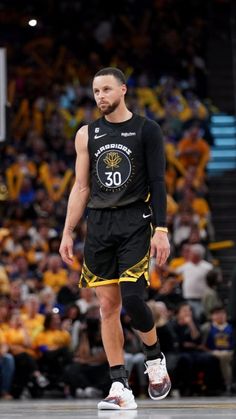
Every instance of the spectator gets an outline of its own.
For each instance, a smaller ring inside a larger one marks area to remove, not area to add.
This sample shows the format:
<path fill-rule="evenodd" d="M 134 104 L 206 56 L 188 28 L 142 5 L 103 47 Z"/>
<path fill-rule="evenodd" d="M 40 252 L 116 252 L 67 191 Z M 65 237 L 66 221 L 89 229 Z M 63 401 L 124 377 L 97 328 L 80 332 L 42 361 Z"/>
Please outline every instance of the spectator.
<path fill-rule="evenodd" d="M 5 341 L 9 348 L 10 352 L 14 357 L 15 365 L 15 371 L 12 390 L 12 394 L 15 398 L 19 398 L 26 386 L 31 382 L 31 391 L 37 391 L 37 387 L 43 388 L 47 385 L 47 381 L 44 376 L 40 372 L 35 358 L 35 354 L 32 347 L 32 341 L 22 321 L 20 314 L 18 310 L 14 310 L 11 315 L 9 326 L 5 333 Z"/>
<path fill-rule="evenodd" d="M 63 268 L 62 261 L 60 257 L 60 256 L 53 254 L 49 256 L 47 264 L 47 269 L 43 274 L 43 284 L 52 288 L 55 293 L 57 293 L 61 288 L 63 286 L 66 284 L 68 278 L 68 274 L 67 270 Z"/>
<path fill-rule="evenodd" d="M 109 370 L 106 355 L 102 343 L 100 327 L 100 323 L 98 319 L 99 314 L 98 307 L 97 307 L 94 314 L 90 317 L 90 313 L 88 310 L 83 329 L 81 329 L 78 347 L 74 355 L 73 363 L 66 367 L 64 375 L 64 381 L 66 385 L 65 391 L 73 396 L 77 395 L 77 397 L 101 397 L 101 391 L 104 396 L 110 387 L 110 383 Z"/>
<path fill-rule="evenodd" d="M 206 282 L 207 286 L 204 293 L 202 301 L 204 310 L 206 317 L 206 319 L 210 319 L 211 310 L 218 306 L 222 305 L 222 302 L 218 294 L 217 289 L 217 284 L 219 284 L 219 272 L 215 269 L 213 269 L 208 272 L 206 276 Z"/>
<path fill-rule="evenodd" d="M 222 306 L 215 306 L 211 311 L 211 321 L 207 323 L 202 326 L 202 331 L 204 335 L 203 343 L 204 343 L 208 351 L 215 356 L 219 360 L 222 374 L 226 391 L 230 394 L 231 390 L 232 382 L 232 369 L 233 351 L 235 344 L 233 337 L 233 333 L 232 326 L 228 323 L 226 309 Z"/>
<path fill-rule="evenodd" d="M 80 310 L 78 306 L 74 303 L 66 306 L 64 317 L 68 322 L 69 320 L 69 326 L 68 330 L 71 336 L 71 347 L 72 351 L 75 351 L 79 344 L 79 341 L 80 331 L 83 327 Z"/>
<path fill-rule="evenodd" d="M 205 251 L 203 246 L 199 244 L 195 244 L 190 247 L 189 256 L 189 260 L 184 264 L 175 270 L 178 274 L 182 274 L 183 279 L 182 288 L 183 292 L 183 296 L 188 302 L 191 306 L 197 319 L 201 320 L 204 315 L 204 311 L 202 303 L 203 298 L 207 287 L 206 280 L 206 276 L 209 271 L 212 270 L 213 266 L 212 264 L 203 259 Z"/>
<path fill-rule="evenodd" d="M 173 240 L 174 244 L 178 250 L 184 242 L 186 242 L 190 234 L 192 226 L 197 217 L 194 217 L 194 213 L 192 209 L 190 208 L 183 208 L 183 210 L 180 209 L 179 213 L 175 219 L 174 225 Z"/>
<path fill-rule="evenodd" d="M 44 315 L 40 314 L 39 311 L 39 298 L 38 296 L 34 294 L 30 294 L 26 299 L 24 303 L 23 310 L 23 312 L 21 316 L 23 323 L 23 324 L 32 340 L 37 336 L 37 334 L 41 332 L 43 328 L 44 319 Z"/>
<path fill-rule="evenodd" d="M 182 138 L 178 144 L 177 149 L 178 157 L 180 162 L 186 170 L 189 166 L 193 166 L 197 167 L 197 177 L 201 179 L 204 175 L 204 172 L 206 165 L 210 158 L 210 150 L 209 146 L 205 140 L 201 136 L 201 131 L 199 125 L 193 125 L 185 138 Z"/>
<path fill-rule="evenodd" d="M 203 350 L 201 335 L 200 330 L 194 319 L 191 307 L 186 303 L 182 303 L 177 310 L 176 317 L 173 323 L 173 330 L 177 339 L 180 356 L 176 373 L 181 395 L 188 396 L 193 394 L 193 387 L 194 381 L 197 381 L 199 372 L 204 371 L 204 383 L 206 387 L 206 394 L 219 394 L 217 393 L 222 387 L 222 381 L 220 373 L 218 360 L 211 354 Z"/>
<path fill-rule="evenodd" d="M 33 341 L 33 346 L 39 355 L 38 362 L 41 370 L 48 379 L 53 387 L 59 383 L 62 379 L 63 371 L 66 365 L 71 364 L 72 356 L 70 348 L 71 342 L 71 337 L 67 327 L 69 327 L 68 322 L 61 322 L 60 314 L 53 312 L 46 314 L 44 322 L 44 330 L 38 334 Z"/>

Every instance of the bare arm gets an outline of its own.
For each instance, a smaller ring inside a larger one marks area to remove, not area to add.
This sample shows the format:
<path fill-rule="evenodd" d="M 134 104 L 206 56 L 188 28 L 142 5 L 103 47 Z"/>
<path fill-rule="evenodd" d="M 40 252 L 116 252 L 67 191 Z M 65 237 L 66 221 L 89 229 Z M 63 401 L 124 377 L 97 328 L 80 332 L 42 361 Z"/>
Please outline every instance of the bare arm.
<path fill-rule="evenodd" d="M 75 141 L 75 146 L 77 155 L 76 159 L 75 176 L 75 182 L 72 188 L 68 201 L 67 212 L 63 234 L 63 235 L 59 251 L 64 262 L 71 264 L 73 263 L 73 244 L 72 233 L 82 217 L 88 201 L 90 192 L 89 187 L 89 155 L 87 146 L 88 142 L 88 130 L 87 126 L 83 126 L 77 133 Z"/>

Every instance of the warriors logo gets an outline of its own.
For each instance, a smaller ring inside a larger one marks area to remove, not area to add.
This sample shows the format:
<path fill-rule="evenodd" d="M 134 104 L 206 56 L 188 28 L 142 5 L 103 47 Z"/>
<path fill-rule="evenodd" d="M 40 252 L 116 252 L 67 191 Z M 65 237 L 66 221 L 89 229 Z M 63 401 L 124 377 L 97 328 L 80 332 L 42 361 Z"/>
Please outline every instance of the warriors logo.
<path fill-rule="evenodd" d="M 109 154 L 108 152 L 104 160 L 104 161 L 106 164 L 107 165 L 106 168 L 111 168 L 113 170 L 115 168 L 119 168 L 119 164 L 122 160 L 122 159 L 118 154 L 117 152 L 110 152 Z"/>
<path fill-rule="evenodd" d="M 118 189 L 128 181 L 130 177 L 131 171 L 131 163 L 130 159 L 126 153 L 120 150 L 115 150 L 113 151 L 106 151 L 100 154 L 97 161 L 96 167 L 97 171 L 97 175 L 100 182 L 106 189 L 110 190 L 114 189 Z"/>

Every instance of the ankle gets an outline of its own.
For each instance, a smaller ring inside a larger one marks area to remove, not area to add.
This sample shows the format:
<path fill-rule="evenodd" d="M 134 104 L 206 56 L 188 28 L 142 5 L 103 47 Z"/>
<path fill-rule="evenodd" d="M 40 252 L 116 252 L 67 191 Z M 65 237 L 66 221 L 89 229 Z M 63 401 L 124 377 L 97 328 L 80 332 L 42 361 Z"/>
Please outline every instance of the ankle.
<path fill-rule="evenodd" d="M 150 345 L 143 344 L 144 352 L 144 353 L 146 356 L 146 360 L 149 361 L 154 360 L 158 358 L 163 358 L 160 347 L 160 343 L 158 341 L 153 345 L 148 346 Z"/>
<path fill-rule="evenodd" d="M 128 371 L 126 370 L 124 365 L 118 365 L 110 367 L 110 377 L 113 383 L 114 382 L 118 382 L 122 383 L 125 387 L 129 389 L 128 378 Z"/>

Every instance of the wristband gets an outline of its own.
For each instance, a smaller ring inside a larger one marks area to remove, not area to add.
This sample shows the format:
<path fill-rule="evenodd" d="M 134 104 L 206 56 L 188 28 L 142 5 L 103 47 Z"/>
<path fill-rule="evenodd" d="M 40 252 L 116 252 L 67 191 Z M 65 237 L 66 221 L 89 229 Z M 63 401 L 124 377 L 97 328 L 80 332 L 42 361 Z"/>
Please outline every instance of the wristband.
<path fill-rule="evenodd" d="M 156 226 L 155 231 L 159 231 L 163 232 L 168 233 L 168 228 L 166 227 L 157 227 Z"/>

